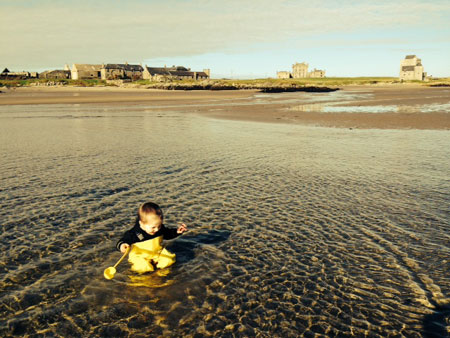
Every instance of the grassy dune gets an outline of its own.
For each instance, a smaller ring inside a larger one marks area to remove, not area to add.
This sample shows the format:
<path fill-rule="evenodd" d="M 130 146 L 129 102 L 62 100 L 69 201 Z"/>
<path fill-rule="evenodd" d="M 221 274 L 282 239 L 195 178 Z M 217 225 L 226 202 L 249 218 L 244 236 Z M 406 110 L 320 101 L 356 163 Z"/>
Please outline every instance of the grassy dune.
<path fill-rule="evenodd" d="M 318 90 L 325 89 L 335 89 L 344 86 L 352 85 L 403 84 L 413 83 L 425 86 L 450 86 L 450 78 L 438 78 L 427 81 L 401 81 L 395 77 L 343 77 L 341 78 L 333 77 L 325 78 L 283 79 L 253 79 L 245 80 L 223 79 L 215 79 L 199 81 L 189 80 L 176 80 L 164 82 L 154 82 L 147 80 L 141 80 L 133 82 L 125 82 L 121 84 L 100 80 L 61 80 L 39 79 L 13 80 L 0 80 L 0 87 L 54 86 L 75 86 L 82 87 L 105 86 L 115 86 L 154 89 L 181 90 L 225 90 L 252 89 L 280 91 L 314 89 Z"/>
<path fill-rule="evenodd" d="M 89 79 L 82 80 L 60 79 L 23 79 L 25 80 L 19 79 L 10 79 L 6 80 L 0 80 L 0 87 L 19 87 L 42 86 L 79 86 L 84 87 L 103 86 L 107 85 L 106 81 L 96 79 L 88 80 Z"/>

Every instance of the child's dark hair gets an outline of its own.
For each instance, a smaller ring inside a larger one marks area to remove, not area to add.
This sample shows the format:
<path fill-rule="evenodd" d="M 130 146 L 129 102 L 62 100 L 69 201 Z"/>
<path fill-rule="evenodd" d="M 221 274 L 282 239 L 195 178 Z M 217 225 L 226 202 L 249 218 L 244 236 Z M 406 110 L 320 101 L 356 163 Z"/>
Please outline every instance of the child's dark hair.
<path fill-rule="evenodd" d="M 161 221 L 163 221 L 163 214 L 162 210 L 156 203 L 150 202 L 146 202 L 139 207 L 136 222 L 136 224 L 139 224 L 140 219 L 141 221 L 141 216 L 144 214 L 153 213 L 157 215 L 161 218 Z"/>

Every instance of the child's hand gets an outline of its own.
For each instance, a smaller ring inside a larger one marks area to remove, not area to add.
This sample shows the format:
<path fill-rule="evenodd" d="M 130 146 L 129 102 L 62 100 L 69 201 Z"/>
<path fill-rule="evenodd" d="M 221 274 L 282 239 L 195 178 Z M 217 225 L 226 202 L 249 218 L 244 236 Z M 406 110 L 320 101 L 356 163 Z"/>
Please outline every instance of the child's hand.
<path fill-rule="evenodd" d="M 129 244 L 125 243 L 122 243 L 120 246 L 120 251 L 123 253 L 125 253 L 129 247 Z"/>
<path fill-rule="evenodd" d="M 187 231 L 188 230 L 186 225 L 183 223 L 181 223 L 178 228 L 177 231 L 178 234 L 182 234 L 182 233 Z"/>

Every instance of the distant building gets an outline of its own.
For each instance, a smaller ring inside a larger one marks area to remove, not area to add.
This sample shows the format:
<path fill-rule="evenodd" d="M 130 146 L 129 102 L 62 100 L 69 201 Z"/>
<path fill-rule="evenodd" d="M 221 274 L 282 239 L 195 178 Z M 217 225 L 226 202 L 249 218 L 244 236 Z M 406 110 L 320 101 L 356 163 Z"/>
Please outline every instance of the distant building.
<path fill-rule="evenodd" d="M 50 71 L 46 71 L 39 73 L 39 78 L 44 79 L 70 79 L 71 77 L 71 72 L 68 70 L 48 70 Z"/>
<path fill-rule="evenodd" d="M 143 74 L 144 68 L 140 65 L 133 65 L 126 63 L 124 64 L 110 64 L 102 65 L 101 72 L 101 79 L 106 80 L 125 79 L 138 80 L 143 78 Z"/>
<path fill-rule="evenodd" d="M 325 71 L 323 70 L 319 70 L 315 69 L 307 74 L 309 74 L 308 78 L 309 77 L 314 78 L 324 78 L 325 76 Z"/>
<path fill-rule="evenodd" d="M 404 60 L 401 61 L 400 72 L 400 80 L 417 80 L 422 81 L 427 77 L 420 59 L 415 55 L 407 55 Z"/>
<path fill-rule="evenodd" d="M 284 71 L 278 71 L 277 74 L 277 78 L 283 79 L 290 78 L 321 78 L 325 77 L 325 72 L 324 70 L 320 70 L 314 69 L 313 71 L 309 72 L 308 71 L 308 67 L 309 67 L 308 63 L 303 62 L 301 63 L 296 63 L 292 65 L 292 72 Z"/>
<path fill-rule="evenodd" d="M 277 78 L 282 79 L 287 79 L 292 77 L 291 73 L 288 71 L 278 71 L 277 74 Z"/>
<path fill-rule="evenodd" d="M 162 80 L 163 78 L 171 76 L 170 75 L 170 73 L 167 68 L 163 67 L 151 67 L 145 66 L 144 68 L 143 75 L 143 79 L 149 80 L 156 81 Z"/>
<path fill-rule="evenodd" d="M 296 63 L 293 65 L 292 66 L 292 77 L 295 78 L 304 78 L 308 77 L 308 64 L 304 62 L 300 63 Z"/>
<path fill-rule="evenodd" d="M 192 71 L 189 69 L 182 66 L 162 67 L 151 67 L 145 66 L 143 73 L 143 78 L 154 81 L 175 80 L 179 80 L 188 79 L 197 80 L 210 79 L 210 69 L 205 69 L 202 71 Z"/>
<path fill-rule="evenodd" d="M 36 72 L 29 72 L 25 71 L 19 72 L 12 72 L 7 68 L 5 68 L 0 75 L 0 79 L 23 79 L 36 78 L 38 77 L 38 73 Z"/>
<path fill-rule="evenodd" d="M 71 71 L 71 78 L 75 80 L 82 79 L 101 79 L 101 73 L 102 65 L 86 64 L 73 64 Z"/>

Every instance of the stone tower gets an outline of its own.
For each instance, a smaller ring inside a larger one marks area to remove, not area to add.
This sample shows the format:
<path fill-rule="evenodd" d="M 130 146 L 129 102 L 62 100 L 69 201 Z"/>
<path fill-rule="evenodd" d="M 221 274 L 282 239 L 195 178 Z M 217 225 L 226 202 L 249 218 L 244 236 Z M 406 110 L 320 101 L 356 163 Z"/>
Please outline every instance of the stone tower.
<path fill-rule="evenodd" d="M 301 63 L 295 63 L 292 67 L 292 77 L 295 78 L 304 78 L 308 77 L 308 63 L 303 62 Z"/>

